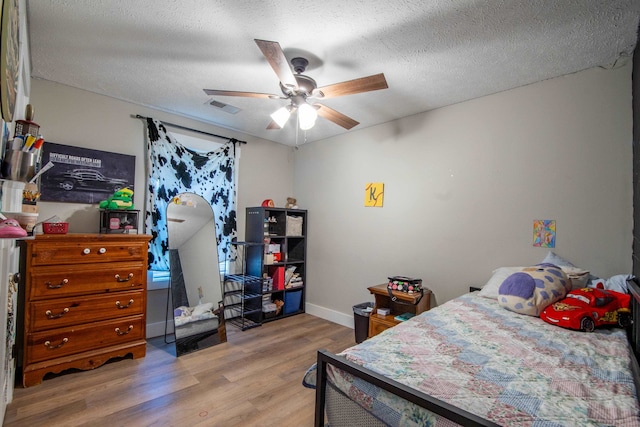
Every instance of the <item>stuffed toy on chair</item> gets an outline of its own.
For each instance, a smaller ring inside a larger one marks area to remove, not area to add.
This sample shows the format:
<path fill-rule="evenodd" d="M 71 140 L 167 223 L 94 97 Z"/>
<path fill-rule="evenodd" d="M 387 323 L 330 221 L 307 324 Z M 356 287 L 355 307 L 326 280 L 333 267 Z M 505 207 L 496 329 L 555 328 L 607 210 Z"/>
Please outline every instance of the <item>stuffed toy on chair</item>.
<path fill-rule="evenodd" d="M 522 271 L 514 273 L 507 277 L 500 286 L 498 292 L 498 301 L 501 306 L 511 311 L 526 315 L 537 316 L 549 305 L 565 297 L 571 289 L 571 282 L 564 271 L 556 265 L 545 263 L 526 268 Z"/>

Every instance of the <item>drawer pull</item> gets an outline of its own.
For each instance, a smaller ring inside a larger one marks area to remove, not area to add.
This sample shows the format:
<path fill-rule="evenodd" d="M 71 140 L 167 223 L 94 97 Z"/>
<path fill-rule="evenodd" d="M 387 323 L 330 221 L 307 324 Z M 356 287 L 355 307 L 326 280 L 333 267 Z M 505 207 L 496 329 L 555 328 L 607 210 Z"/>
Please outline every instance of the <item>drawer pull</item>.
<path fill-rule="evenodd" d="M 129 325 L 128 329 L 125 331 L 121 331 L 120 328 L 115 328 L 115 331 L 118 335 L 123 336 L 121 335 L 126 335 L 131 332 L 132 328 L 133 330 L 133 325 Z"/>
<path fill-rule="evenodd" d="M 65 278 L 59 284 L 55 285 L 48 281 L 45 283 L 48 289 L 57 289 L 62 287 L 68 283 L 69 281 L 69 280 Z"/>
<path fill-rule="evenodd" d="M 61 348 L 64 344 L 68 342 L 68 338 L 65 337 L 59 344 L 55 345 L 51 345 L 51 342 L 47 340 L 44 344 L 48 349 L 54 349 Z"/>
<path fill-rule="evenodd" d="M 130 274 L 126 277 L 128 278 L 121 278 L 119 274 L 116 274 L 115 277 L 118 282 L 126 282 L 132 279 L 134 275 L 133 273 L 128 273 Z"/>
<path fill-rule="evenodd" d="M 124 309 L 128 308 L 134 303 L 134 299 L 130 299 L 127 305 L 121 305 L 120 301 L 116 301 L 116 305 L 118 309 Z"/>
<path fill-rule="evenodd" d="M 62 317 L 65 314 L 69 312 L 69 308 L 67 307 L 65 308 L 64 308 L 62 312 L 56 315 L 52 314 L 51 310 L 47 310 L 45 313 L 48 319 L 54 319 Z"/>
<path fill-rule="evenodd" d="M 83 254 L 86 255 L 90 254 L 91 250 L 89 248 L 85 248 L 83 251 Z"/>
<path fill-rule="evenodd" d="M 98 252 L 100 253 L 98 254 L 103 254 L 107 252 L 107 249 L 103 247 L 101 248 L 100 248 Z"/>

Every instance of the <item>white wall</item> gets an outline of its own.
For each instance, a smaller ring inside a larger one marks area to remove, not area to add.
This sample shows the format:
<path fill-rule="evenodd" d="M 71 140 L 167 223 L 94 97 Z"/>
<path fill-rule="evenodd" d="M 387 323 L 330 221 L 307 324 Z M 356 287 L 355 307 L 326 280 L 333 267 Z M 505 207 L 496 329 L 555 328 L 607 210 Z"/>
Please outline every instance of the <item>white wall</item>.
<path fill-rule="evenodd" d="M 483 284 L 498 266 L 531 265 L 542 261 L 549 249 L 533 247 L 533 219 L 552 219 L 557 221 L 556 253 L 601 277 L 632 272 L 632 149 L 631 64 L 615 70 L 593 69 L 443 108 L 303 146 L 296 153 L 294 188 L 300 206 L 309 210 L 308 232 L 307 311 L 347 324 L 352 322 L 352 304 L 372 300 L 366 287 L 384 282 L 389 275 L 419 276 L 434 293 L 437 304 L 467 292 L 469 285 Z M 367 182 L 384 182 L 384 208 L 364 208 L 364 189 Z"/>
<path fill-rule="evenodd" d="M 272 198 L 278 206 L 283 206 L 293 190 L 293 148 L 230 130 L 220 128 L 178 116 L 47 81 L 32 79 L 30 101 L 35 110 L 35 119 L 47 141 L 62 144 L 108 151 L 136 156 L 136 170 L 134 203 L 137 209 L 144 210 L 145 166 L 144 150 L 145 144 L 146 122 L 132 117 L 138 114 L 204 131 L 236 138 L 249 142 L 241 147 L 238 202 L 238 226 L 239 240 L 244 239 L 245 208 L 249 206 L 259 206 L 265 198 Z M 70 222 L 69 232 L 99 232 L 99 211 L 97 205 L 66 203 L 39 202 L 40 219 L 44 219 L 56 215 Z M 147 324 L 156 324 L 165 320 L 166 290 L 148 291 L 148 303 Z M 193 134 L 199 137 L 208 138 L 200 134 Z"/>

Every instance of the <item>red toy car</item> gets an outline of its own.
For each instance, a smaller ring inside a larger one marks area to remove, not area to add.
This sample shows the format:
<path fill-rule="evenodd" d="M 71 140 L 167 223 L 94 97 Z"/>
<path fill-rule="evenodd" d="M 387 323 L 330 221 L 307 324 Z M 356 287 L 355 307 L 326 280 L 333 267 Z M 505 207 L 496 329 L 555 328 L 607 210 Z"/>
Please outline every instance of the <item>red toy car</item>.
<path fill-rule="evenodd" d="M 630 295 L 613 291 L 595 288 L 583 288 L 570 291 L 565 298 L 546 307 L 540 315 L 541 319 L 551 324 L 567 328 L 591 332 L 598 326 L 607 325 L 617 325 L 624 328 L 631 324 L 630 301 Z"/>

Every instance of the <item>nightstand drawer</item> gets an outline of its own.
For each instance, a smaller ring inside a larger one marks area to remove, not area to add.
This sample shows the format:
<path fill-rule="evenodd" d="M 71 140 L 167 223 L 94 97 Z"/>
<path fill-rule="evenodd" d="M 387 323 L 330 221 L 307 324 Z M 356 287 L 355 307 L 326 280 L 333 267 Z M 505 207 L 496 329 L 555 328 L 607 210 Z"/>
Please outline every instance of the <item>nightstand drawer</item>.
<path fill-rule="evenodd" d="M 29 320 L 30 330 L 35 332 L 78 324 L 140 314 L 144 314 L 145 296 L 144 291 L 132 291 L 130 292 L 119 292 L 104 294 L 96 296 L 82 296 L 33 302 L 29 304 Z"/>
<path fill-rule="evenodd" d="M 369 337 L 374 336 L 387 329 L 396 325 L 401 322 L 394 319 L 392 315 L 384 316 L 376 314 L 371 314 L 369 321 Z"/>

